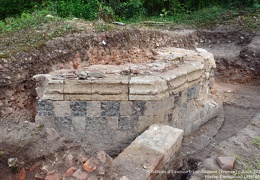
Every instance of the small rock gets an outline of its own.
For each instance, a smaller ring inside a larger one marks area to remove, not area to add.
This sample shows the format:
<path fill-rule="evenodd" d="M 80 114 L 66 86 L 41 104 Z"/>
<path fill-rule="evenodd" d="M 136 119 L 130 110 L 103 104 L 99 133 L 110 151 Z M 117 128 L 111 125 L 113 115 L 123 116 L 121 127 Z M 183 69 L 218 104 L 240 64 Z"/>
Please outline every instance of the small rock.
<path fill-rule="evenodd" d="M 38 167 L 42 165 L 42 161 L 39 161 L 35 163 L 30 167 L 29 171 L 31 172 L 35 171 Z"/>
<path fill-rule="evenodd" d="M 88 171 L 86 172 L 91 172 L 96 170 L 97 168 L 95 159 L 91 157 L 90 159 L 85 162 L 83 166 L 84 170 Z"/>
<path fill-rule="evenodd" d="M 71 167 L 66 171 L 65 175 L 68 176 L 72 176 L 77 169 L 78 168 L 72 167 Z"/>
<path fill-rule="evenodd" d="M 97 158 L 104 164 L 106 162 L 106 158 L 107 154 L 105 151 L 100 151 L 99 153 L 98 151 Z"/>
<path fill-rule="evenodd" d="M 49 14 L 45 16 L 48 18 L 53 18 L 55 17 Z"/>
<path fill-rule="evenodd" d="M 39 173 L 36 173 L 35 178 L 35 180 L 44 180 L 45 178 L 45 176 Z"/>
<path fill-rule="evenodd" d="M 69 166 L 73 166 L 73 164 L 74 164 L 76 160 L 74 156 L 70 153 L 65 156 L 65 160 L 66 166 L 71 167 Z"/>
<path fill-rule="evenodd" d="M 79 75 L 79 79 L 81 80 L 85 80 L 88 79 L 88 74 L 86 72 L 82 71 Z"/>
<path fill-rule="evenodd" d="M 54 170 L 49 172 L 48 172 L 45 178 L 45 180 L 57 180 L 61 177 L 59 173 L 58 173 Z"/>
<path fill-rule="evenodd" d="M 104 176 L 105 175 L 105 171 L 104 167 L 100 166 L 98 169 L 98 175 Z"/>
<path fill-rule="evenodd" d="M 41 169 L 41 171 L 42 173 L 47 174 L 49 170 L 49 166 L 48 165 L 44 165 Z"/>
<path fill-rule="evenodd" d="M 226 170 L 232 170 L 234 166 L 235 158 L 230 156 L 225 156 L 223 157 L 217 157 L 217 162 L 221 169 Z"/>
<path fill-rule="evenodd" d="M 122 26 L 125 26 L 125 23 L 119 22 L 111 22 L 114 24 Z"/>
<path fill-rule="evenodd" d="M 86 180 L 88 176 L 88 173 L 79 169 L 80 170 L 77 170 L 74 172 L 72 176 L 76 178 L 77 179 L 82 180 Z"/>
<path fill-rule="evenodd" d="M 92 175 L 92 176 L 87 179 L 89 180 L 98 180 L 97 176 L 96 175 Z"/>

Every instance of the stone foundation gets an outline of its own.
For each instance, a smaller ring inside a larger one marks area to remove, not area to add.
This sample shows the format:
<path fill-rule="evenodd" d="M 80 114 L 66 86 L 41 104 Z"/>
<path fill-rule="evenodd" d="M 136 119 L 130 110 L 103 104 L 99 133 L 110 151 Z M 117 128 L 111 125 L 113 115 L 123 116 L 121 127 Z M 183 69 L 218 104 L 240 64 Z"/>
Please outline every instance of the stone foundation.
<path fill-rule="evenodd" d="M 86 76 L 85 80 L 80 80 L 79 76 L 68 78 L 58 73 L 34 76 L 37 82 L 37 93 L 39 98 L 38 105 L 38 113 L 35 121 L 48 127 L 54 127 L 65 134 L 72 134 L 81 138 L 84 142 L 100 149 L 106 150 L 111 153 L 118 153 L 133 141 L 133 139 L 143 132 L 151 125 L 157 123 L 166 124 L 178 128 L 183 129 L 185 134 L 189 134 L 210 119 L 216 116 L 217 112 L 218 106 L 211 98 L 211 88 L 214 82 L 213 71 L 215 67 L 215 63 L 213 55 L 202 49 L 197 49 L 196 51 L 174 48 L 163 48 L 157 50 L 156 60 L 147 63 L 137 64 L 126 64 L 117 66 L 109 65 L 95 65 L 85 68 Z M 102 76 L 92 77 L 98 73 L 102 73 Z"/>

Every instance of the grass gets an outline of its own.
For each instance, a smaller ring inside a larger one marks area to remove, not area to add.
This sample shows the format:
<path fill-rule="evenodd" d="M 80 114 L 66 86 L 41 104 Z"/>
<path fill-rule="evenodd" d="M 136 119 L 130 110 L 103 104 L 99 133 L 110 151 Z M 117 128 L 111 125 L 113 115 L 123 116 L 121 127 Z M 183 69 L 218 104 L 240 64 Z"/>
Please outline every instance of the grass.
<path fill-rule="evenodd" d="M 20 17 L 13 17 L 5 19 L 5 22 L 0 20 L 0 58 L 7 58 L 11 55 L 15 53 L 23 51 L 27 51 L 35 47 L 43 46 L 45 42 L 56 37 L 64 36 L 66 34 L 77 32 L 81 31 L 86 29 L 88 23 L 84 21 L 85 26 L 77 26 L 77 22 L 82 24 L 82 20 L 73 20 L 73 23 L 71 23 L 71 19 L 60 18 L 55 16 L 52 16 L 50 11 L 45 10 L 36 11 L 31 14 L 27 13 L 23 13 Z"/>
<path fill-rule="evenodd" d="M 33 48 L 41 46 L 46 42 L 51 39 L 75 32 L 81 32 L 90 29 L 100 32 L 110 30 L 116 28 L 116 26 L 100 21 L 93 23 L 93 27 L 88 25 L 91 23 L 82 19 L 64 18 L 53 16 L 57 12 L 53 12 L 50 10 L 44 9 L 42 10 L 36 10 L 31 13 L 23 13 L 18 17 L 13 17 L 7 18 L 3 21 L 0 21 L 0 58 L 7 58 L 18 52 L 24 51 L 28 51 Z M 183 28 L 222 27 L 228 27 L 233 26 L 248 30 L 260 30 L 260 9 L 252 11 L 248 10 L 247 11 L 231 10 L 226 9 L 219 6 L 213 6 L 194 12 L 189 12 L 170 16 L 166 15 L 162 17 L 161 16 L 145 17 L 137 17 L 123 21 L 132 26 L 143 26 L 143 21 L 161 22 L 158 24 L 155 23 L 159 28 L 176 29 L 180 26 Z"/>
<path fill-rule="evenodd" d="M 252 140 L 252 143 L 258 147 L 260 150 L 260 136 L 258 136 Z"/>

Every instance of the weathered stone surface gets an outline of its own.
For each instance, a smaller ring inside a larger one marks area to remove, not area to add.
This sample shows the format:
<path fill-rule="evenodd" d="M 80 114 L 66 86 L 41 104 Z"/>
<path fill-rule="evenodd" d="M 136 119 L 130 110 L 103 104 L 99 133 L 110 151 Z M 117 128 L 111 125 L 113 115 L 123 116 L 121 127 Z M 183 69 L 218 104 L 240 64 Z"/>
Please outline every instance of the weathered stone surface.
<path fill-rule="evenodd" d="M 141 77 L 133 77 L 130 79 L 129 92 L 129 100 L 159 100 L 165 98 L 169 96 L 168 89 L 168 87 L 166 81 L 156 76 L 145 76 Z"/>
<path fill-rule="evenodd" d="M 91 95 L 92 93 L 92 81 L 90 80 L 64 80 L 64 94 L 80 94 Z"/>
<path fill-rule="evenodd" d="M 78 80 L 78 75 L 74 73 L 68 78 L 56 78 L 49 75 L 40 75 L 36 78 L 40 86 L 39 96 L 48 95 L 50 99 L 53 98 L 49 95 L 63 95 L 63 100 L 58 100 L 54 97 L 52 100 L 40 100 L 38 103 L 38 113 L 35 121 L 48 127 L 54 127 L 63 133 L 69 133 L 82 137 L 84 142 L 100 147 L 105 150 L 112 149 L 116 147 L 118 152 L 125 147 L 135 138 L 138 133 L 142 133 L 151 125 L 155 123 L 159 123 L 171 125 L 185 130 L 185 134 L 189 134 L 210 119 L 216 116 L 217 109 L 217 105 L 208 103 L 211 99 L 210 90 L 213 84 L 214 69 L 213 56 L 204 50 L 195 51 L 175 48 L 160 48 L 160 49 L 153 62 L 140 64 L 104 65 L 94 65 L 86 68 L 87 72 L 83 75 L 94 73 L 101 73 L 103 77 L 89 77 L 88 75 L 86 80 Z M 87 138 L 94 135 L 96 139 Z M 58 86 L 63 82 L 62 87 Z"/>
<path fill-rule="evenodd" d="M 56 117 L 57 116 L 71 116 L 71 110 L 69 104 L 71 103 L 68 101 L 53 101 L 53 111 Z"/>
<path fill-rule="evenodd" d="M 228 171 L 233 169 L 234 168 L 235 158 L 230 156 L 226 156 L 222 157 L 217 157 L 217 159 L 216 159 L 218 164 L 221 168 L 221 169 L 225 170 L 229 170 Z"/>
<path fill-rule="evenodd" d="M 75 131 L 81 134 L 84 134 L 85 132 L 86 117 L 73 117 L 72 119 L 72 123 L 73 131 Z"/>
<path fill-rule="evenodd" d="M 41 74 L 37 75 L 36 75 L 33 77 L 36 81 L 38 85 L 36 88 L 37 96 L 38 94 L 39 99 L 44 100 L 50 99 L 53 100 L 63 100 L 63 92 L 64 94 L 63 87 L 63 80 L 53 80 L 51 75 Z"/>
<path fill-rule="evenodd" d="M 201 70 L 197 70 L 195 71 L 194 71 L 190 73 L 187 74 L 186 77 L 188 81 L 189 82 L 193 81 L 199 78 L 200 78 L 202 73 L 201 74 Z"/>
<path fill-rule="evenodd" d="M 45 180 L 51 180 L 58 179 L 62 176 L 54 170 L 49 172 L 48 172 L 45 178 Z"/>
<path fill-rule="evenodd" d="M 173 128 L 169 126 L 156 124 L 149 127 L 150 128 L 138 137 L 115 159 L 112 164 L 112 168 L 117 169 L 118 175 L 120 177 L 125 176 L 131 179 L 142 180 L 152 178 L 150 179 L 154 179 L 158 174 L 151 172 L 157 170 L 163 170 L 167 162 L 168 163 L 175 158 L 175 152 L 180 150 L 183 133 L 183 130 Z"/>
<path fill-rule="evenodd" d="M 53 128 L 46 128 L 47 136 L 47 140 L 49 141 L 53 141 L 59 138 L 60 136 L 58 132 Z"/>
<path fill-rule="evenodd" d="M 92 88 L 92 100 L 112 100 L 110 99 L 117 100 L 128 100 L 128 77 L 114 75 L 114 76 L 111 75 L 104 79 L 93 81 Z"/>

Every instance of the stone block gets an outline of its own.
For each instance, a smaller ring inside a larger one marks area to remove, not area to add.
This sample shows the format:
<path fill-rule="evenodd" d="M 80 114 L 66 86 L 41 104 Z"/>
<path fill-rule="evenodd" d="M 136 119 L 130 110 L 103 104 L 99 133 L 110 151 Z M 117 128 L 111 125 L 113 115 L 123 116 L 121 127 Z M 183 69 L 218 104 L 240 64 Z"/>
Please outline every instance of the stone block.
<path fill-rule="evenodd" d="M 41 100 L 63 100 L 64 99 L 64 95 L 62 94 L 50 94 L 46 93 L 42 95 L 44 96 L 41 97 Z"/>
<path fill-rule="evenodd" d="M 55 127 L 55 129 L 57 129 L 61 131 L 68 131 L 72 130 L 72 118 L 71 116 L 59 117 L 56 116 L 54 121 Z"/>
<path fill-rule="evenodd" d="M 175 106 L 175 101 L 174 96 L 170 96 L 162 100 L 154 101 L 146 101 L 146 110 L 144 111 L 144 115 L 156 115 L 163 114 L 167 111 L 171 109 Z"/>
<path fill-rule="evenodd" d="M 136 116 L 128 117 L 130 116 L 120 116 L 118 120 L 118 129 L 122 131 L 126 131 L 133 130 L 136 128 L 138 120 L 138 117 Z"/>
<path fill-rule="evenodd" d="M 35 75 L 33 78 L 35 79 L 37 84 L 36 91 L 39 98 L 39 99 L 44 100 L 48 100 L 46 99 L 53 100 L 63 100 L 63 88 L 64 81 L 62 80 L 53 80 L 51 75 L 43 74 L 38 74 L 40 75 Z"/>
<path fill-rule="evenodd" d="M 188 84 L 186 81 L 185 83 L 181 85 L 181 86 L 174 89 L 171 89 L 170 92 L 172 94 L 176 94 L 183 91 L 188 88 Z"/>
<path fill-rule="evenodd" d="M 37 114 L 35 118 L 35 120 L 36 124 L 40 125 L 44 125 L 44 127 L 49 128 L 54 128 L 55 126 L 54 121 L 55 117 L 53 116 L 40 116 Z"/>
<path fill-rule="evenodd" d="M 119 116 L 120 105 L 120 101 L 104 101 L 106 102 L 101 102 L 101 116 Z"/>
<path fill-rule="evenodd" d="M 133 101 L 121 101 L 120 104 L 120 110 L 119 112 L 120 116 L 130 116 L 132 115 L 133 107 Z"/>
<path fill-rule="evenodd" d="M 191 82 L 200 78 L 202 74 L 202 71 L 201 70 L 198 70 L 194 71 L 190 73 L 187 74 L 186 77 L 189 83 L 190 82 Z"/>
<path fill-rule="evenodd" d="M 87 104 L 87 116 L 100 116 L 101 114 L 101 102 L 99 101 L 88 101 Z"/>
<path fill-rule="evenodd" d="M 84 134 L 85 132 L 85 124 L 86 118 L 84 117 L 73 117 L 72 119 L 72 123 L 73 131 L 77 132 L 81 134 Z"/>
<path fill-rule="evenodd" d="M 90 94 L 64 94 L 64 100 L 67 101 L 91 101 L 92 99 L 92 95 Z"/>
<path fill-rule="evenodd" d="M 109 128 L 113 130 L 117 130 L 119 126 L 118 125 L 118 117 L 109 117 L 105 118 L 107 119 L 107 124 L 108 128 Z"/>
<path fill-rule="evenodd" d="M 74 117 L 79 117 L 77 116 L 85 117 L 87 113 L 87 101 L 71 101 L 70 103 L 71 115 Z"/>
<path fill-rule="evenodd" d="M 128 77 L 124 76 L 119 76 L 113 75 L 115 76 L 109 76 L 104 79 L 97 80 L 93 81 L 92 86 L 92 94 L 103 95 L 119 95 L 123 96 L 123 95 L 127 97 L 128 95 Z"/>
<path fill-rule="evenodd" d="M 183 135 L 183 130 L 178 129 L 165 125 L 154 124 L 147 130 L 133 141 L 122 153 L 117 156 L 112 163 L 112 169 L 116 169 L 119 177 L 125 176 L 131 179 L 140 180 L 151 179 L 155 179 L 159 174 L 153 172 L 159 171 L 163 171 L 166 164 L 167 163 L 172 160 L 173 154 L 180 148 Z"/>
<path fill-rule="evenodd" d="M 137 126 L 137 130 L 138 132 L 142 132 L 146 130 L 146 129 L 157 121 L 156 119 L 160 117 L 158 116 L 154 116 L 148 115 L 150 116 L 139 116 L 138 119 Z"/>
<path fill-rule="evenodd" d="M 144 76 L 140 77 L 133 77 L 130 79 L 129 90 L 129 100 L 159 100 L 169 96 L 168 87 L 166 81 L 156 76 Z"/>
<path fill-rule="evenodd" d="M 168 80 L 170 81 L 167 81 L 170 89 L 171 90 L 175 89 L 183 85 L 187 81 L 186 76 L 187 75 L 182 75 L 175 78 L 171 79 Z"/>
<path fill-rule="evenodd" d="M 68 101 L 53 101 L 53 111 L 55 116 L 71 116 L 70 102 Z"/>
<path fill-rule="evenodd" d="M 96 101 L 127 101 L 128 99 L 128 94 L 121 94 L 115 95 L 99 94 L 93 94 L 92 93 L 91 100 Z"/>
<path fill-rule="evenodd" d="M 91 95 L 92 93 L 92 81 L 90 80 L 64 80 L 64 94 L 67 95 L 71 95 L 69 94 L 76 95 Z"/>

